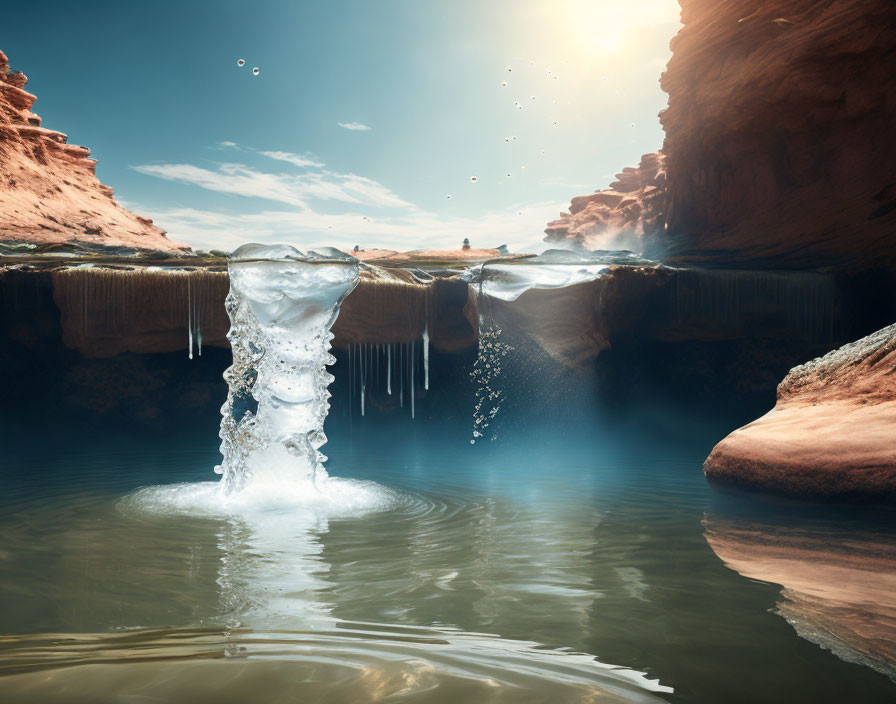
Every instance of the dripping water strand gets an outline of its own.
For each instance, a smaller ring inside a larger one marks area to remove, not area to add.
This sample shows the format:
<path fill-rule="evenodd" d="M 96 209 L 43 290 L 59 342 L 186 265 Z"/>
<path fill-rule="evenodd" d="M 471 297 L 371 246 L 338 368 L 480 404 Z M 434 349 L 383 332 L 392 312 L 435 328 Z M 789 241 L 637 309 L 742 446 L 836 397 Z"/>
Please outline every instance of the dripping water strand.
<path fill-rule="evenodd" d="M 192 360 L 193 358 L 193 336 L 192 307 L 191 284 L 191 279 L 188 273 L 186 278 L 187 282 L 187 297 L 188 319 L 188 358 Z"/>
<path fill-rule="evenodd" d="M 424 389 L 429 390 L 429 347 L 430 339 L 428 329 L 428 322 L 424 329 L 422 338 L 423 342 L 423 352 L 424 374 Z"/>

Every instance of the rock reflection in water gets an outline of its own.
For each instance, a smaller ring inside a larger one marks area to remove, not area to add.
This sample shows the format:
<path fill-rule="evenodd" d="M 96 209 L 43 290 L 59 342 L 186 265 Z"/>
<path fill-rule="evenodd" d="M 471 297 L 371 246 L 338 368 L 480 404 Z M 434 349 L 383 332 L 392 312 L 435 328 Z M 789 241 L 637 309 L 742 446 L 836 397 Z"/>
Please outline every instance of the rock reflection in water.
<path fill-rule="evenodd" d="M 777 609 L 800 636 L 832 652 L 845 661 L 863 664 L 896 679 L 896 542 L 891 535 L 854 531 L 839 533 L 831 529 L 783 527 L 764 523 L 734 521 L 707 515 L 704 520 L 705 538 L 716 554 L 728 567 L 749 578 L 779 584 L 783 587 Z"/>

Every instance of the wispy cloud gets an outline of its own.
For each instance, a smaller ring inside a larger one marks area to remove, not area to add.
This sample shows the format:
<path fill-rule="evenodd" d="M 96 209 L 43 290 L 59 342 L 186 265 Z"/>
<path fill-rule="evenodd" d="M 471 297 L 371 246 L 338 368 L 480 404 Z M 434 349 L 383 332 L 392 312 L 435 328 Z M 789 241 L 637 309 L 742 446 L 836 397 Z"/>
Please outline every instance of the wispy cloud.
<path fill-rule="evenodd" d="M 223 164 L 215 171 L 187 164 L 160 164 L 156 165 L 140 165 L 132 167 L 137 172 L 166 180 L 195 185 L 206 190 L 237 195 L 250 198 L 260 198 L 282 202 L 302 208 L 306 206 L 303 189 L 298 187 L 294 179 L 282 175 L 262 173 L 242 164 Z"/>
<path fill-rule="evenodd" d="M 404 250 L 436 247 L 455 248 L 468 236 L 475 246 L 490 247 L 506 243 L 522 246 L 529 251 L 540 251 L 543 225 L 566 207 L 565 203 L 545 203 L 523 206 L 518 205 L 472 217 L 445 215 L 428 212 L 405 200 L 378 181 L 352 173 L 337 173 L 327 169 L 313 156 L 280 151 L 262 151 L 236 145 L 232 148 L 246 154 L 256 153 L 304 169 L 297 173 L 271 173 L 243 163 L 220 163 L 208 168 L 187 164 L 148 164 L 131 167 L 139 173 L 216 192 L 239 195 L 247 199 L 280 203 L 290 207 L 273 209 L 258 204 L 252 212 L 241 212 L 184 208 L 155 209 L 139 204 L 133 204 L 135 210 L 149 215 L 170 233 L 172 238 L 203 249 L 233 249 L 249 241 L 267 243 L 288 242 L 299 247 L 336 246 L 349 249 L 355 244 Z M 324 212 L 334 210 L 334 204 L 341 204 L 353 212 Z"/>
<path fill-rule="evenodd" d="M 337 122 L 338 126 L 351 131 L 371 131 L 373 127 L 357 122 L 351 122 L 345 123 L 341 122 Z"/>
<path fill-rule="evenodd" d="M 272 159 L 287 162 L 299 167 L 310 167 L 319 168 L 325 165 L 318 161 L 311 155 L 301 155 L 289 152 L 279 151 L 260 151 L 257 153 Z"/>
<path fill-rule="evenodd" d="M 342 174 L 323 169 L 311 170 L 297 174 L 267 173 L 241 163 L 221 163 L 213 170 L 188 164 L 153 164 L 133 166 L 134 171 L 166 180 L 194 185 L 206 190 L 280 202 L 304 209 L 308 207 L 308 200 L 337 201 L 344 203 L 377 207 L 415 209 L 412 204 L 402 199 L 388 188 L 374 180 L 353 174 Z M 308 165 L 322 166 L 322 164 L 308 160 Z"/>
<path fill-rule="evenodd" d="M 502 244 L 511 244 L 511 250 L 541 252 L 546 246 L 542 241 L 544 224 L 565 207 L 565 203 L 550 202 L 510 208 L 486 213 L 472 217 L 442 216 L 421 210 L 390 216 L 365 216 L 359 213 L 322 213 L 310 208 L 298 211 L 268 210 L 252 213 L 230 213 L 188 208 L 154 209 L 135 203 L 128 206 L 150 216 L 176 240 L 189 243 L 198 248 L 231 250 L 248 242 L 273 243 L 289 243 L 301 249 L 325 246 L 335 246 L 348 252 L 356 243 L 366 248 L 376 247 L 403 250 L 434 248 L 457 249 L 465 237 L 469 237 L 475 247 L 495 247 Z"/>

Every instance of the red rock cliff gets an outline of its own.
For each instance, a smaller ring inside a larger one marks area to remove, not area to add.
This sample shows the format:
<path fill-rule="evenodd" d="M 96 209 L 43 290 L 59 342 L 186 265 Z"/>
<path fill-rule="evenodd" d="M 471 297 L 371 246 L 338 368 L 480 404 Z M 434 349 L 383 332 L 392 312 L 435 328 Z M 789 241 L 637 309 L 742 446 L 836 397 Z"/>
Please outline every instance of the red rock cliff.
<path fill-rule="evenodd" d="M 575 240 L 593 249 L 606 233 L 632 226 L 643 233 L 647 256 L 744 267 L 807 268 L 831 265 L 859 270 L 869 266 L 896 270 L 896 4 L 891 0 L 681 0 L 683 28 L 672 41 L 673 54 L 660 83 L 669 96 L 669 106 L 659 115 L 666 134 L 660 193 L 641 190 L 624 196 L 616 183 L 609 190 L 574 199 L 570 214 L 548 225 L 547 241 Z M 625 209 L 635 201 L 647 216 L 642 225 Z M 652 164 L 643 163 L 628 173 L 657 173 Z"/>
<path fill-rule="evenodd" d="M 669 107 L 660 116 L 666 135 L 663 150 L 667 158 L 666 220 L 668 229 L 659 243 L 659 253 L 692 259 L 778 267 L 882 265 L 896 269 L 896 23 L 896 4 L 891 0 L 681 0 L 683 28 L 672 42 L 673 55 L 660 83 L 669 96 Z"/>
<path fill-rule="evenodd" d="M 640 252 L 642 237 L 653 238 L 663 227 L 665 173 L 663 167 L 663 156 L 660 152 L 643 155 L 638 167 L 628 167 L 616 176 L 617 180 L 607 189 L 572 199 L 569 213 L 561 213 L 560 219 L 548 224 L 545 230 L 547 242 L 574 241 L 588 249 L 628 249 Z"/>
<path fill-rule="evenodd" d="M 37 97 L 25 90 L 27 79 L 24 74 L 10 71 L 7 57 L 0 51 L 0 240 L 54 243 L 71 241 L 161 250 L 184 249 L 182 245 L 167 239 L 164 232 L 147 219 L 121 208 L 113 199 L 111 188 L 102 184 L 95 176 L 96 161 L 90 158 L 90 149 L 68 144 L 66 135 L 43 127 L 39 116 L 30 111 Z"/>

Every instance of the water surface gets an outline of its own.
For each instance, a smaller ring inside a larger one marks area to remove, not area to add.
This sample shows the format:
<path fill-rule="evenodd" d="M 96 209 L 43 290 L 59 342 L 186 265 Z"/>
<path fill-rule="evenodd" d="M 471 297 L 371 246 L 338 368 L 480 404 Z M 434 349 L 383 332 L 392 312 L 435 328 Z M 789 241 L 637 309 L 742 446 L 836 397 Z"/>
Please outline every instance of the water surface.
<path fill-rule="evenodd" d="M 714 493 L 705 483 L 700 464 L 715 441 L 744 418 L 717 409 L 700 416 L 669 406 L 610 411 L 592 404 L 587 388 L 574 398 L 509 403 L 496 440 L 471 446 L 466 389 L 447 404 L 435 377 L 431 396 L 421 396 L 417 420 L 396 412 L 348 416 L 347 390 L 337 382 L 327 432 L 330 475 L 375 483 L 388 499 L 368 510 L 272 509 L 232 515 L 190 515 L 135 500 L 139 487 L 210 481 L 218 459 L 214 417 L 172 431 L 129 434 L 69 429 L 50 437 L 25 429 L 15 436 L 4 464 L 0 532 L 0 692 L 4 701 L 234 701 L 578 702 L 583 701 L 759 702 L 894 701 L 896 687 L 872 658 L 847 660 L 829 652 L 830 642 L 794 627 L 793 605 L 779 585 L 726 566 L 718 541 L 748 528 L 765 536 L 771 527 L 885 546 L 895 545 L 892 520 L 871 509 L 804 509 Z M 887 578 L 885 560 L 867 575 L 872 584 Z M 836 622 L 815 619 L 816 630 Z"/>

